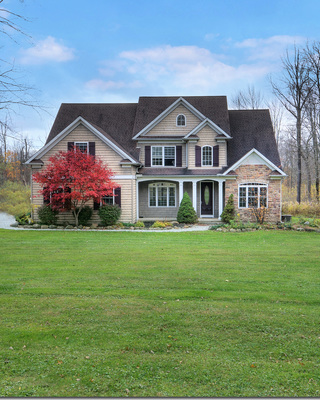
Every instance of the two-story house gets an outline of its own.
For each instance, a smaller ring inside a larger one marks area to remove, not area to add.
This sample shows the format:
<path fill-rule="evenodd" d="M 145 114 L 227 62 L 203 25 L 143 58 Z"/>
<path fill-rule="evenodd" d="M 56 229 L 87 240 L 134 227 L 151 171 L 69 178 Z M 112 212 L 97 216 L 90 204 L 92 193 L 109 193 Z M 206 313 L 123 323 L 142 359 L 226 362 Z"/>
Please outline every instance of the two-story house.
<path fill-rule="evenodd" d="M 287 175 L 281 170 L 279 156 L 268 110 L 228 110 L 226 96 L 191 96 L 189 97 L 140 97 L 137 104 L 62 104 L 52 127 L 45 146 L 27 161 L 33 172 L 43 168 L 52 154 L 60 150 L 67 150 L 75 146 L 102 159 L 114 174 L 113 178 L 119 185 L 116 195 L 107 200 L 119 204 L 122 209 L 121 222 L 134 222 L 138 220 L 175 219 L 184 193 L 188 192 L 199 218 L 204 220 L 219 219 L 228 198 L 233 193 L 236 210 L 244 221 L 251 218 L 250 207 L 257 206 L 264 206 L 269 208 L 268 219 L 272 221 L 279 221 L 281 217 L 281 181 Z M 37 206 L 43 205 L 43 199 L 39 194 L 40 187 L 33 181 L 32 186 L 32 203 Z M 71 220 L 67 212 L 59 217 Z M 91 203 L 95 210 L 100 206 L 96 203 Z M 97 212 L 94 217 L 98 221 Z"/>

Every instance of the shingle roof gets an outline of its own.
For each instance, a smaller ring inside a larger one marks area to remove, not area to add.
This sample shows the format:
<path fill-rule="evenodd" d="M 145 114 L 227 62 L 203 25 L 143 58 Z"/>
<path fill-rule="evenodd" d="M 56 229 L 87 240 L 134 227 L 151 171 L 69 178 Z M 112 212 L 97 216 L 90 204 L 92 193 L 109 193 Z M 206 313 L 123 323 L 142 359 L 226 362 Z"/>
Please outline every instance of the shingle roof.
<path fill-rule="evenodd" d="M 279 167 L 281 165 L 273 130 L 269 110 L 230 110 L 229 113 L 231 133 L 232 138 L 228 144 L 228 165 L 231 166 L 252 149 L 254 148 L 264 155 L 266 157 L 274 164 Z"/>

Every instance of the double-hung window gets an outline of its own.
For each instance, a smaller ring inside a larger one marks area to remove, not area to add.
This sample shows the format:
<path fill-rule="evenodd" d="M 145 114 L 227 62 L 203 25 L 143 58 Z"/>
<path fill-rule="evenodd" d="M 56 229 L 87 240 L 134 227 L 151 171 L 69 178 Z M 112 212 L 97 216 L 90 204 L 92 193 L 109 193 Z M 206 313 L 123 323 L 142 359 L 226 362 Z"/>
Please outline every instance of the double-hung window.
<path fill-rule="evenodd" d="M 255 207 L 253 208 L 267 207 L 267 185 L 260 183 L 247 183 L 239 185 L 239 208 L 248 208 Z"/>
<path fill-rule="evenodd" d="M 212 146 L 203 146 L 202 149 L 202 166 L 212 166 L 213 164 L 213 159 Z"/>
<path fill-rule="evenodd" d="M 149 207 L 175 207 L 176 202 L 175 197 L 176 199 L 176 188 L 175 184 L 166 183 L 160 182 L 162 183 L 154 183 L 149 185 Z"/>
<path fill-rule="evenodd" d="M 152 146 L 152 166 L 162 166 L 160 167 L 169 166 L 173 166 L 174 167 L 176 163 L 176 147 L 174 146 Z"/>
<path fill-rule="evenodd" d="M 75 142 L 74 145 L 74 147 L 78 149 L 83 153 L 88 153 L 89 149 L 88 142 Z"/>

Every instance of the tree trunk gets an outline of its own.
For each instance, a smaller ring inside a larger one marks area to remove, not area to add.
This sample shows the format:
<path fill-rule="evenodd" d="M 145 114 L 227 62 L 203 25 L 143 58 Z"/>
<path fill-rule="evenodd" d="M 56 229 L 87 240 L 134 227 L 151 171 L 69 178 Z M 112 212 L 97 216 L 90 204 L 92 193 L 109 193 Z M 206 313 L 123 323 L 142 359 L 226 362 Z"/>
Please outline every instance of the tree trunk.
<path fill-rule="evenodd" d="M 301 174 L 302 168 L 302 154 L 301 133 L 301 111 L 299 108 L 297 111 L 296 127 L 297 135 L 297 188 L 297 201 L 300 205 L 301 201 L 301 188 L 302 178 Z"/>

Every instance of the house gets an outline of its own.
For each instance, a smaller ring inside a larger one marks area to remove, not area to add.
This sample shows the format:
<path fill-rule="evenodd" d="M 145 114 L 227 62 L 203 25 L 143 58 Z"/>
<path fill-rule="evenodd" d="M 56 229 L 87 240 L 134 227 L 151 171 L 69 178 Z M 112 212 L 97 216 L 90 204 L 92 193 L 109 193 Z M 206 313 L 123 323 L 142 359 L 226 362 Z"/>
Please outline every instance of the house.
<path fill-rule="evenodd" d="M 281 218 L 281 183 L 286 174 L 281 170 L 279 156 L 268 110 L 228 110 L 226 96 L 191 96 L 189 97 L 140 97 L 138 103 L 122 104 L 62 104 L 43 148 L 27 161 L 34 173 L 46 165 L 50 156 L 60 150 L 65 151 L 75 146 L 102 159 L 114 172 L 114 180 L 120 185 L 115 197 L 111 197 L 109 201 L 118 203 L 122 208 L 121 222 L 134 222 L 138 220 L 175 219 L 184 193 L 188 192 L 198 216 L 202 220 L 219 219 L 228 198 L 233 193 L 236 210 L 244 221 L 251 219 L 250 206 L 264 206 L 268 208 L 268 220 L 278 222 Z M 43 205 L 43 200 L 39 193 L 40 187 L 33 181 L 32 186 L 32 201 L 35 206 Z M 59 217 L 71 220 L 67 212 Z M 91 203 L 96 210 L 100 205 Z M 98 222 L 97 211 L 94 216 Z"/>

